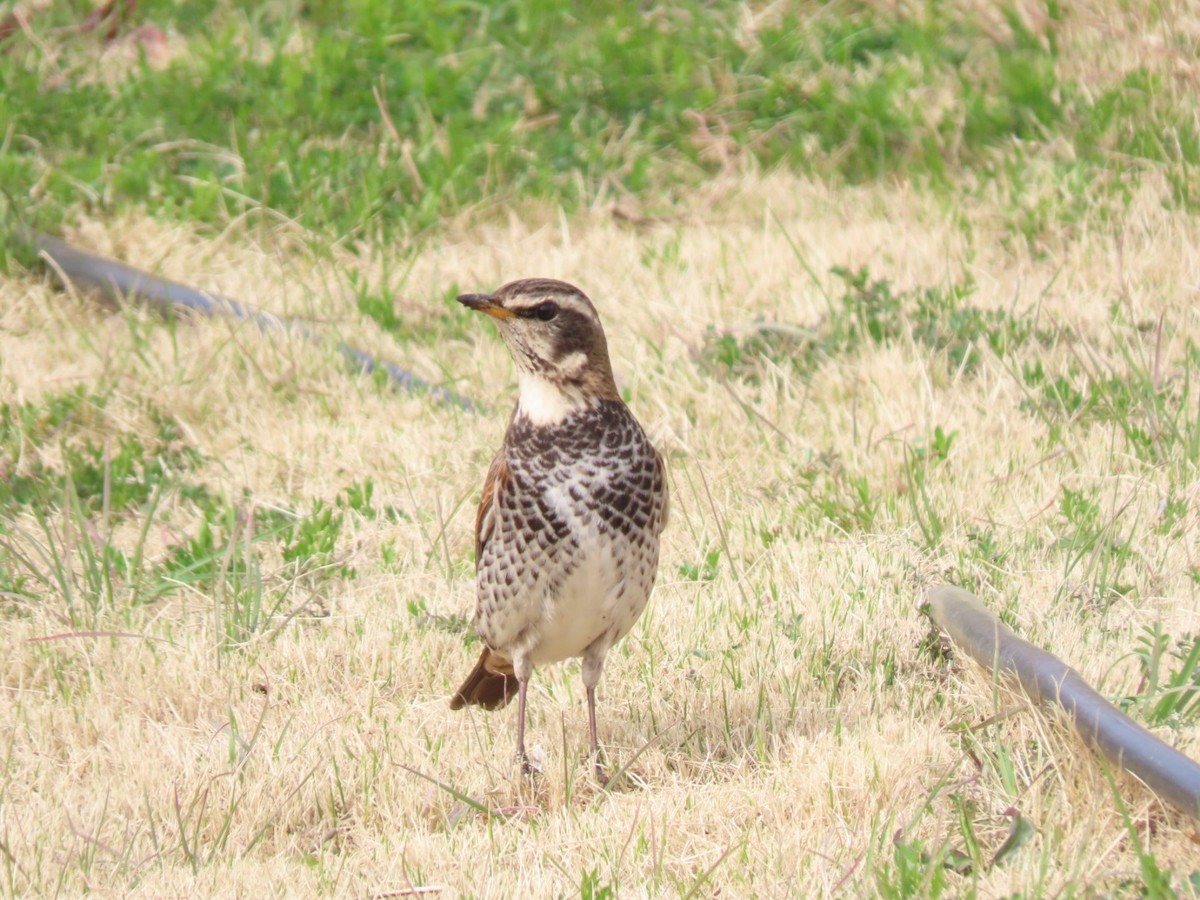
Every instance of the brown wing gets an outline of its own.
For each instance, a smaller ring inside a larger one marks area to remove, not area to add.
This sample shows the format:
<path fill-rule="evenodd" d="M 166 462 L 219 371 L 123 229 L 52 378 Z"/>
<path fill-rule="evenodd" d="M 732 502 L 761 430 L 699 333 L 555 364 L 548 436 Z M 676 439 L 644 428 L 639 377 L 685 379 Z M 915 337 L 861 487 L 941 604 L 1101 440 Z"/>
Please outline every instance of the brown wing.
<path fill-rule="evenodd" d="M 506 490 L 509 479 L 509 469 L 502 450 L 494 458 L 487 473 L 480 502 L 477 511 L 475 527 L 475 549 L 476 569 L 480 565 L 483 550 L 493 536 L 495 529 L 495 520 L 494 511 L 497 494 Z"/>
<path fill-rule="evenodd" d="M 661 482 L 662 490 L 662 508 L 659 526 L 659 531 L 665 530 L 668 523 L 670 512 L 670 491 L 664 457 L 655 448 L 654 452 L 658 478 Z"/>
<path fill-rule="evenodd" d="M 518 684 L 510 661 L 485 646 L 476 665 L 451 699 L 450 708 L 456 710 L 468 705 L 478 705 L 491 710 L 504 706 L 516 695 Z M 502 450 L 494 458 L 487 473 L 476 517 L 475 532 L 476 569 L 481 565 L 484 549 L 495 535 L 497 499 L 506 491 L 509 480 L 509 469 Z"/>

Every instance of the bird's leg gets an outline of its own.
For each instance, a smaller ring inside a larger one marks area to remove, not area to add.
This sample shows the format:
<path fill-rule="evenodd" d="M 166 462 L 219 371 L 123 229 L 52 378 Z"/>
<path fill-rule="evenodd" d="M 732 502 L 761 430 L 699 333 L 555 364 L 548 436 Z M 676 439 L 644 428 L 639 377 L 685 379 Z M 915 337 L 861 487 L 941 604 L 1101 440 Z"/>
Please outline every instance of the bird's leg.
<path fill-rule="evenodd" d="M 597 780 L 603 786 L 608 786 L 609 778 L 600 761 L 595 710 L 595 685 L 589 685 L 586 689 L 587 696 L 590 740 L 590 755 L 593 761 L 594 769 Z"/>
<path fill-rule="evenodd" d="M 517 751 L 516 755 L 521 764 L 523 773 L 527 775 L 535 774 L 536 771 L 530 763 L 526 752 L 525 743 L 526 697 L 528 681 L 520 679 L 518 693 Z"/>
<path fill-rule="evenodd" d="M 514 656 L 513 664 L 515 677 L 518 681 L 518 713 L 516 754 L 522 768 L 522 772 L 527 775 L 538 774 L 538 769 L 532 765 L 526 752 L 525 741 L 526 709 L 527 688 L 532 675 L 533 665 L 525 653 L 519 653 Z"/>
<path fill-rule="evenodd" d="M 597 781 L 603 786 L 607 786 L 609 779 L 600 761 L 595 708 L 595 690 L 601 676 L 604 660 L 610 641 L 609 635 L 605 635 L 585 652 L 583 659 L 582 674 L 587 696 L 590 741 L 589 748 Z"/>

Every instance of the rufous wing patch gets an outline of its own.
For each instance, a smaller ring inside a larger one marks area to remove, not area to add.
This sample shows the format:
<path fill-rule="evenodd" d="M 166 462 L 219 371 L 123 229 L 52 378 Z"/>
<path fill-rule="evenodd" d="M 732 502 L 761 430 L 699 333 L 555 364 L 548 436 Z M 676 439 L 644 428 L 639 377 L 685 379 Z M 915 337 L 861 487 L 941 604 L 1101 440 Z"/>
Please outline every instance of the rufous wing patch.
<path fill-rule="evenodd" d="M 476 569 L 480 564 L 483 549 L 491 539 L 495 530 L 495 510 L 497 499 L 507 488 L 509 477 L 509 469 L 502 449 L 494 458 L 488 470 L 476 516 L 475 529 L 475 545 Z"/>

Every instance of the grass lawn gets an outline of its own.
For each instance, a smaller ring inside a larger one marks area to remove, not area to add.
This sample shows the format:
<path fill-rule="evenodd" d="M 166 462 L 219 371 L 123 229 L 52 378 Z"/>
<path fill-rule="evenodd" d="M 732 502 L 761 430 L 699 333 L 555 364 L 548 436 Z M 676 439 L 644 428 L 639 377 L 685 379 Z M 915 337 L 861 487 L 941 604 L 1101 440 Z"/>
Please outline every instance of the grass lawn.
<path fill-rule="evenodd" d="M 1200 831 L 1129 777 L 1108 771 L 1074 737 L 940 644 L 916 608 L 925 587 L 948 581 L 971 589 L 1026 638 L 1060 655 L 1138 722 L 1200 758 L 1200 416 L 1200 10 L 1181 2 L 602 5 L 585 12 L 554 3 L 409 4 L 203 0 L 94 9 L 88 2 L 0 4 L 0 780 L 0 896 L 805 896 L 1195 895 L 1200 889 Z M 474 661 L 473 508 L 515 395 L 515 373 L 493 329 L 452 302 L 455 295 L 538 274 L 580 284 L 603 316 L 621 391 L 668 460 L 673 507 L 657 589 L 643 620 L 610 656 L 600 691 L 599 730 L 620 782 L 602 791 L 584 761 L 588 725 L 578 662 L 539 669 L 532 684 L 527 738 L 545 773 L 526 780 L 511 756 L 516 710 L 450 712 L 446 699 Z M 14 237 L 18 224 L 55 231 L 80 246 L 308 324 L 477 401 L 465 410 L 346 369 L 336 349 L 226 320 L 170 319 L 63 288 Z"/>

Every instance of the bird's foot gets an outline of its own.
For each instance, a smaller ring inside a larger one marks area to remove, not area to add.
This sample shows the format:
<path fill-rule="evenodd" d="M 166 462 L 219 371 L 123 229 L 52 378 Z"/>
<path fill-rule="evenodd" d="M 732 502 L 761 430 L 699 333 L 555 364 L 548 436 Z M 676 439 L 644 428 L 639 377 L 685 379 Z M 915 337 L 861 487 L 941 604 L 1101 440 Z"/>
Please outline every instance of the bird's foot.
<path fill-rule="evenodd" d="M 540 747 L 535 746 L 531 755 L 522 750 L 517 753 L 517 759 L 521 767 L 522 774 L 528 777 L 534 777 L 542 775 L 544 771 L 544 754 L 540 751 Z"/>
<path fill-rule="evenodd" d="M 597 781 L 602 788 L 607 788 L 611 780 L 605 765 L 606 754 L 604 754 L 598 745 L 593 745 L 591 748 L 587 758 L 591 761 L 595 777 Z"/>

